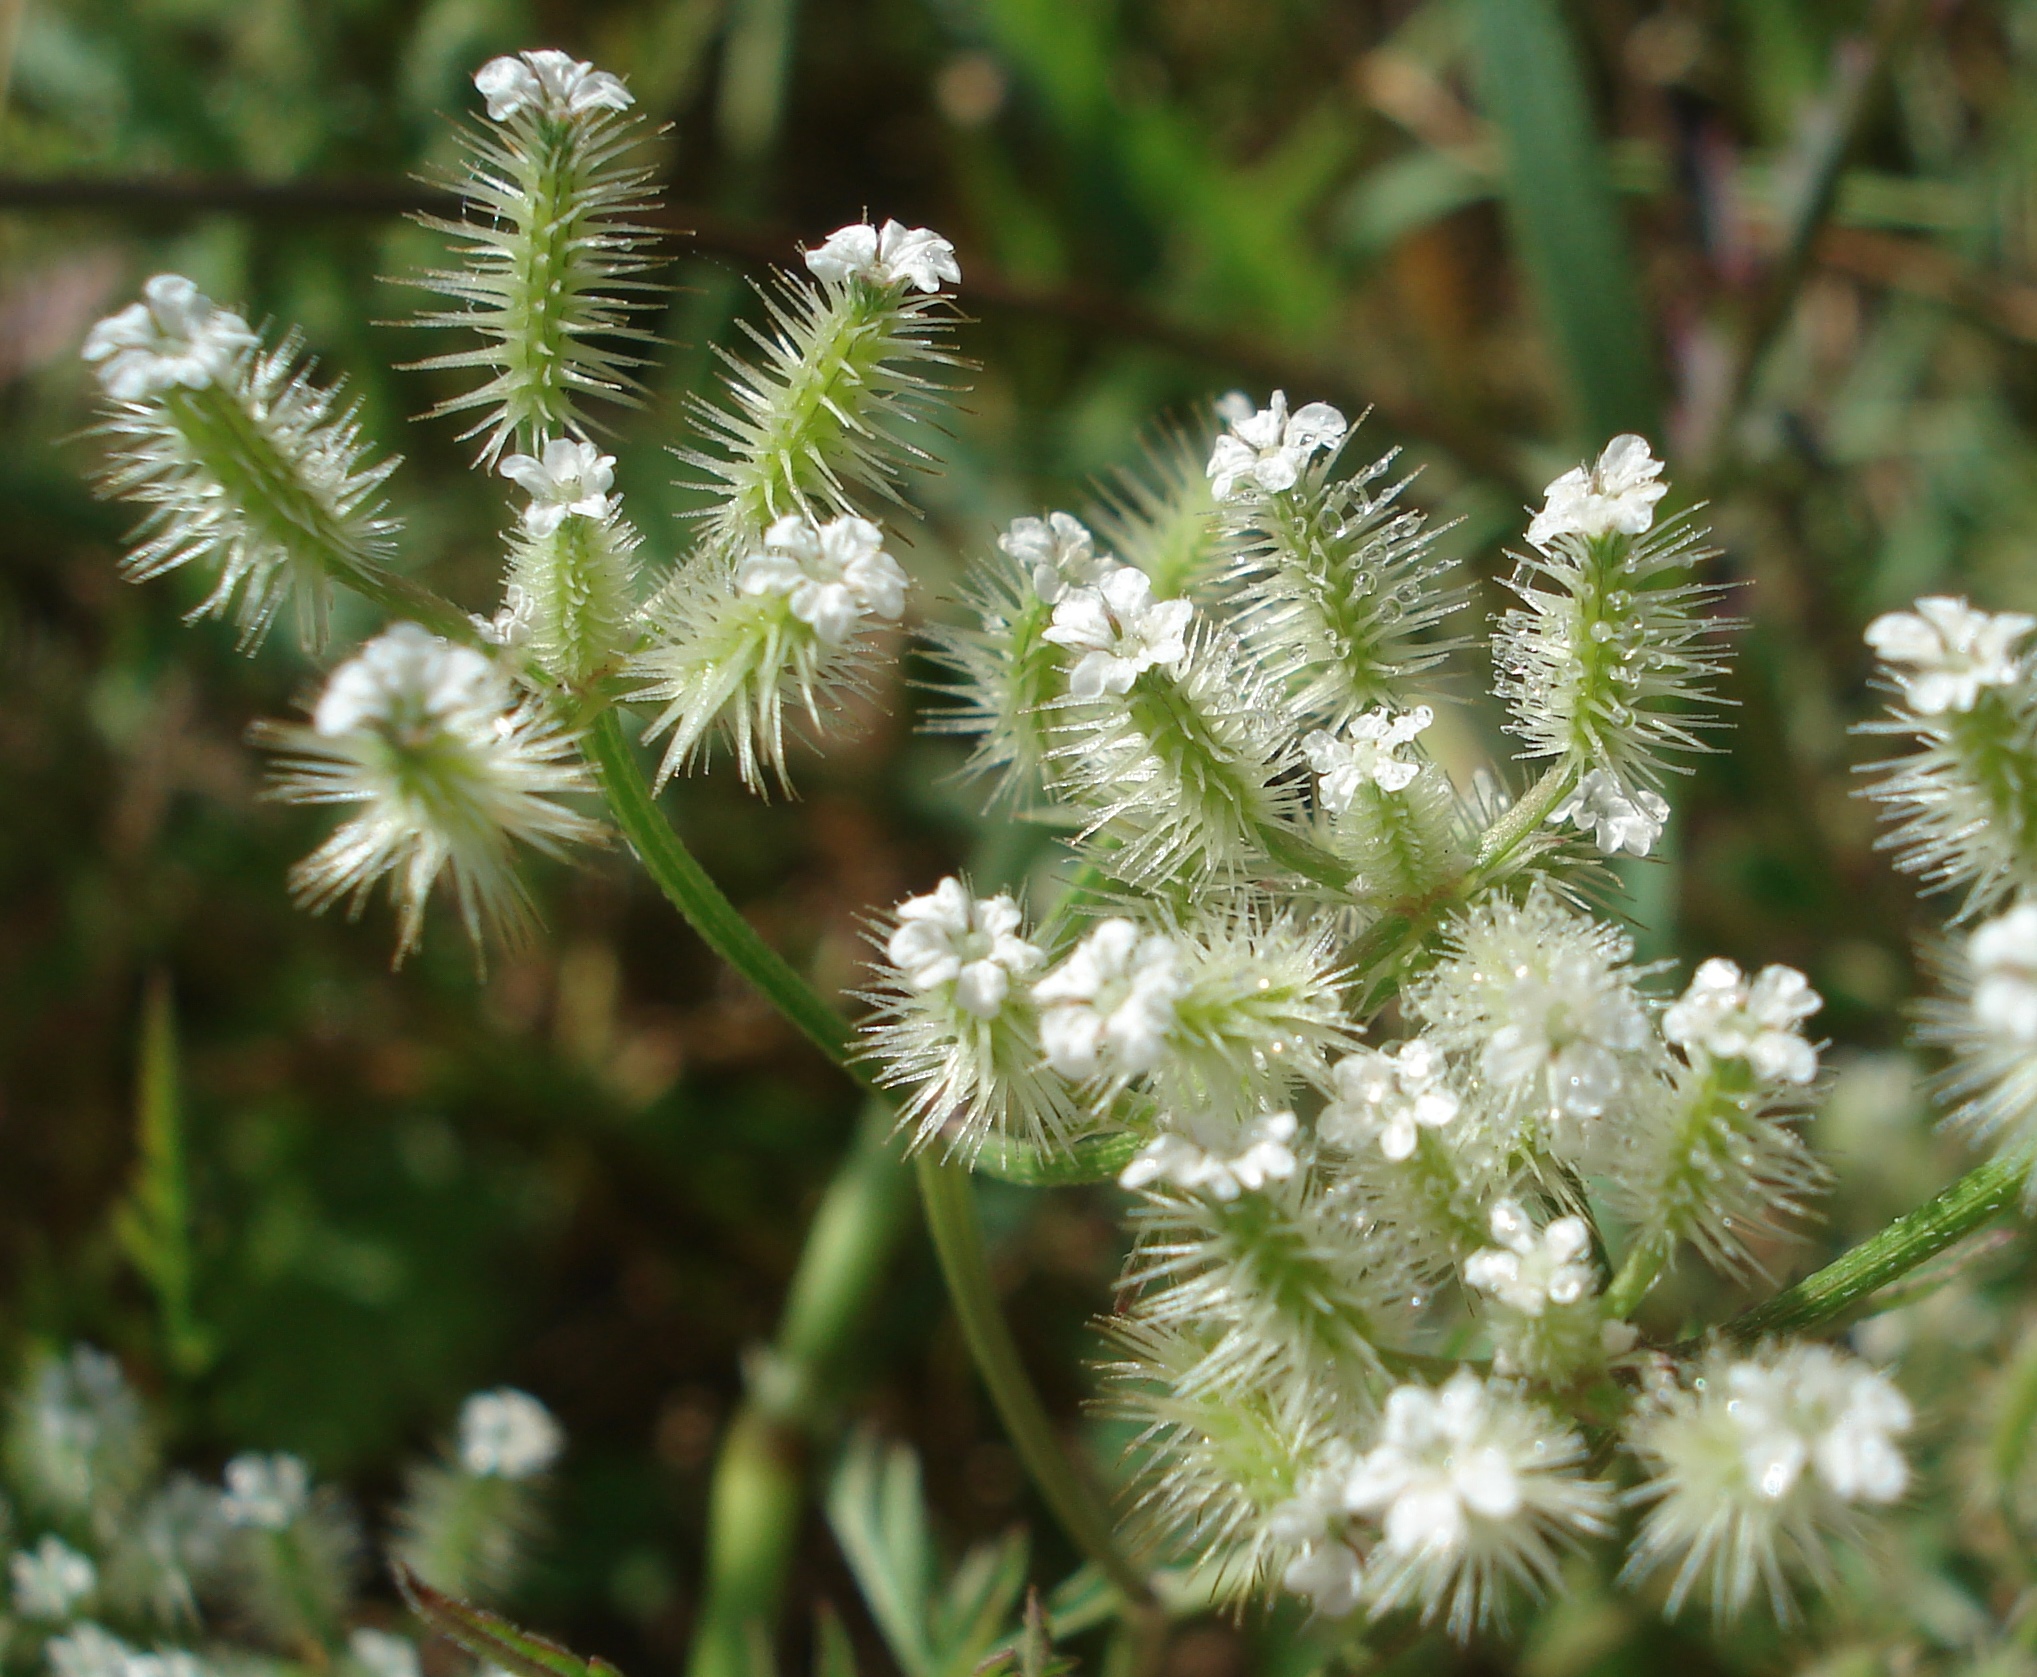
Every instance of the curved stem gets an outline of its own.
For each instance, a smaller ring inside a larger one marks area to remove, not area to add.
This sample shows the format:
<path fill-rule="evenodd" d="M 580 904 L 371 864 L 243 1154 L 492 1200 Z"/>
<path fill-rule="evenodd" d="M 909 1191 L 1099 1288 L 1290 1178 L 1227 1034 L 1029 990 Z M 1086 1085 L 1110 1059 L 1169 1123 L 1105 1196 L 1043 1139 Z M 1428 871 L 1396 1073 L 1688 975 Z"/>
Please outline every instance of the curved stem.
<path fill-rule="evenodd" d="M 1797 1332 L 1826 1324 L 2018 1204 L 2030 1171 L 2030 1160 L 1997 1158 L 1966 1174 L 1925 1205 L 1901 1218 L 1786 1290 L 1728 1322 L 1721 1331 L 1731 1338 L 1747 1342 L 1765 1335 Z"/>
<path fill-rule="evenodd" d="M 1012 1441 L 1040 1493 L 1077 1546 L 1135 1606 L 1151 1601 L 1145 1581 L 1116 1550 L 1107 1512 L 1089 1485 L 1080 1477 L 1055 1436 L 1050 1418 L 1024 1371 L 1017 1349 L 999 1308 L 991 1281 L 969 1171 L 922 1151 L 914 1160 L 927 1221 L 969 1349 Z"/>
<path fill-rule="evenodd" d="M 1117 1586 L 1135 1611 L 1152 1601 L 1144 1580 L 1117 1549 L 1107 1509 L 1066 1460 L 997 1307 L 966 1170 L 922 1154 L 916 1162 L 922 1200 L 947 1285 L 978 1368 L 1018 1452 L 1045 1500 L 1080 1550 Z M 754 985 L 836 1065 L 888 1106 L 890 1100 L 853 1056 L 853 1034 L 846 1020 L 758 936 L 713 882 L 661 814 L 612 709 L 593 722 L 584 744 L 611 813 L 653 880 L 709 946 Z"/>

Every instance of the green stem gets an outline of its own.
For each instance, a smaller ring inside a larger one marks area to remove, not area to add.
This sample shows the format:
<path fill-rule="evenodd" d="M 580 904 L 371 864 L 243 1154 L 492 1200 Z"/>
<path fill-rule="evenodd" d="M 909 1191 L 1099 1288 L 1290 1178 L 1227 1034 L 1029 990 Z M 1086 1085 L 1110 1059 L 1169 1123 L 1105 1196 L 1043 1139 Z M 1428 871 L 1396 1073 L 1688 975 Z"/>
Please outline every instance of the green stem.
<path fill-rule="evenodd" d="M 1722 1332 L 1745 1343 L 1766 1335 L 1800 1332 L 1831 1322 L 1881 1289 L 2017 1205 L 2030 1170 L 2029 1159 L 1997 1158 L 1968 1173 L 1931 1200 L 1776 1296 L 1725 1324 Z"/>
<path fill-rule="evenodd" d="M 1081 1550 L 1137 1607 L 1151 1601 L 1144 1580 L 1115 1547 L 1109 1513 L 1064 1458 L 997 1307 L 965 1170 L 922 1154 L 917 1162 L 922 1201 L 948 1285 L 981 1375 L 1040 1493 Z M 839 1068 L 887 1104 L 889 1099 L 854 1058 L 850 1025 L 743 921 L 663 818 L 612 709 L 593 723 L 584 743 L 613 817 L 659 888 L 715 952 L 744 975 Z"/>
<path fill-rule="evenodd" d="M 1660 1242 L 1648 1241 L 1636 1246 L 1630 1251 L 1608 1287 L 1603 1299 L 1603 1312 L 1609 1321 L 1623 1320 L 1631 1315 L 1655 1284 L 1665 1265 L 1668 1250 Z"/>
<path fill-rule="evenodd" d="M 1045 1502 L 1080 1549 L 1134 1606 L 1150 1602 L 1147 1584 L 1116 1549 L 1108 1514 L 1090 1486 L 1079 1476 L 1056 1436 L 1049 1416 L 1025 1372 L 993 1290 L 969 1171 L 922 1151 L 914 1160 L 927 1222 L 964 1335 L 1007 1432 Z"/>
<path fill-rule="evenodd" d="M 706 1582 L 688 1665 L 689 1677 L 752 1677 L 756 1648 L 777 1623 L 800 1518 L 808 1446 L 840 1402 L 846 1364 L 902 1234 L 906 1173 L 891 1140 L 895 1120 L 888 1106 L 867 1102 L 855 1141 L 833 1178 L 809 1229 L 775 1341 L 751 1372 L 749 1391 L 717 1452 L 708 1512 Z"/>

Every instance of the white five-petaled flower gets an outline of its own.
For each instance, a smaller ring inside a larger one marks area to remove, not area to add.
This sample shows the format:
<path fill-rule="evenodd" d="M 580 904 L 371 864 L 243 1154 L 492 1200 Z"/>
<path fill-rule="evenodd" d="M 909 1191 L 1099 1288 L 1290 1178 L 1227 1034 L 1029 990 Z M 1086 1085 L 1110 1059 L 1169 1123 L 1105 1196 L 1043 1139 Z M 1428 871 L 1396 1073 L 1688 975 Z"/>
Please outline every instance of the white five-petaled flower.
<path fill-rule="evenodd" d="M 1416 1038 L 1404 1042 L 1391 1052 L 1360 1048 L 1331 1067 L 1333 1096 L 1317 1120 L 1320 1133 L 1333 1144 L 1354 1149 L 1376 1138 L 1380 1150 L 1389 1160 L 1402 1161 L 1414 1153 L 1419 1128 L 1439 1128 L 1453 1122 L 1460 1110 L 1459 1097 L 1446 1086 L 1443 1055 L 1426 1039 Z"/>
<path fill-rule="evenodd" d="M 562 120 L 600 110 L 628 110 L 635 102 L 621 80 L 561 51 L 548 49 L 494 58 L 473 75 L 474 84 L 484 98 L 490 120 L 505 123 L 527 109 L 555 120 Z"/>
<path fill-rule="evenodd" d="M 1731 961 L 1713 957 L 1699 966 L 1687 991 L 1663 1013 L 1663 1032 L 1670 1042 L 1720 1060 L 1744 1059 L 1761 1079 L 1804 1085 L 1817 1076 L 1818 1050 L 1801 1035 L 1801 1022 L 1820 1009 L 1823 1002 L 1802 973 L 1785 965 L 1769 964 L 1752 981 Z"/>
<path fill-rule="evenodd" d="M 1059 602 L 1070 587 L 1089 587 L 1101 580 L 1113 563 L 1107 556 L 1096 555 L 1093 535 L 1085 525 L 1067 513 L 1054 511 L 1045 519 L 1025 517 L 1015 519 L 996 544 L 1002 551 L 1028 568 L 1038 598 L 1050 605 Z"/>
<path fill-rule="evenodd" d="M 1032 972 L 1044 960 L 1041 950 L 1018 935 L 1023 914 L 1008 893 L 974 901 L 958 879 L 943 878 L 932 893 L 907 900 L 896 909 L 899 924 L 887 942 L 886 953 L 912 991 L 926 991 L 950 984 L 956 1005 L 980 1018 L 994 1017 L 1005 1003 L 1012 977 Z"/>
<path fill-rule="evenodd" d="M 1161 1181 L 1191 1193 L 1207 1193 L 1219 1201 L 1235 1201 L 1243 1191 L 1259 1191 L 1269 1182 L 1292 1178 L 1299 1164 L 1291 1146 L 1298 1128 L 1296 1114 L 1286 1111 L 1258 1116 L 1232 1141 L 1244 1144 L 1229 1152 L 1220 1145 L 1207 1146 L 1187 1135 L 1168 1131 L 1148 1142 L 1120 1174 L 1120 1186 L 1132 1191 Z"/>
<path fill-rule="evenodd" d="M 1865 630 L 1866 641 L 1883 661 L 1893 666 L 1909 705 L 1922 716 L 1972 710 L 1983 689 L 2014 685 L 2021 669 L 2014 648 L 2037 624 L 2037 617 L 2021 613 L 1987 613 L 1972 608 L 1964 599 L 1930 595 L 1916 601 L 1914 611 L 1888 613 L 1874 619 Z"/>
<path fill-rule="evenodd" d="M 68 1620 L 79 1603 L 97 1587 L 97 1571 L 92 1561 L 53 1534 L 45 1534 L 33 1549 L 17 1552 L 10 1558 L 9 1569 L 15 1611 L 26 1618 L 57 1622 Z"/>
<path fill-rule="evenodd" d="M 558 1423 L 539 1400 L 520 1390 L 506 1387 L 469 1396 L 459 1415 L 457 1452 L 460 1465 L 469 1475 L 521 1480 L 543 1473 L 556 1459 L 565 1441 Z"/>
<path fill-rule="evenodd" d="M 1524 1505 L 1520 1466 L 1500 1443 L 1487 1437 L 1490 1404 L 1485 1383 L 1464 1369 L 1438 1389 L 1412 1384 L 1399 1387 L 1388 1396 L 1379 1444 L 1356 1463 L 1346 1484 L 1346 1507 L 1352 1512 L 1382 1516 L 1385 1545 L 1406 1552 L 1462 1550 L 1473 1518 L 1504 1522 L 1518 1513 Z"/>
<path fill-rule="evenodd" d="M 1609 856 L 1624 852 L 1636 856 L 1647 856 L 1663 832 L 1671 809 L 1666 799 L 1645 787 L 1627 788 L 1613 772 L 1595 767 L 1584 774 L 1569 795 L 1552 810 L 1548 818 L 1551 824 L 1571 823 L 1594 836 L 1600 853 Z"/>
<path fill-rule="evenodd" d="M 1187 981 L 1182 954 L 1174 939 L 1162 933 L 1144 931 L 1129 919 L 1113 918 L 1101 922 L 1061 964 L 1035 984 L 1032 997 L 1040 1010 L 1039 1037 L 1049 1065 L 1066 1077 L 1086 1078 L 1107 1070 L 1129 1075 L 1151 1070 L 1159 1063 Z"/>
<path fill-rule="evenodd" d="M 89 331 L 82 348 L 83 359 L 95 365 L 102 388 L 115 400 L 140 401 L 153 394 L 178 387 L 200 389 L 226 380 L 242 355 L 259 341 L 242 317 L 210 302 L 187 277 L 162 273 L 146 281 L 141 300 L 100 321 Z"/>
<path fill-rule="evenodd" d="M 594 444 L 561 438 L 546 441 L 540 458 L 516 453 L 503 459 L 499 471 L 521 487 L 532 497 L 522 516 L 525 529 L 540 539 L 555 532 L 569 515 L 603 520 L 611 513 L 614 456 L 602 454 Z"/>
<path fill-rule="evenodd" d="M 883 547 L 883 534 L 875 524 L 856 516 L 839 517 L 821 526 L 800 515 L 789 515 L 774 522 L 766 532 L 762 550 L 745 558 L 736 568 L 736 587 L 746 595 L 783 594 L 794 617 L 808 624 L 822 642 L 837 646 L 852 637 L 865 615 L 894 620 L 902 614 L 908 576 Z"/>
<path fill-rule="evenodd" d="M 1594 465 L 1575 467 L 1547 485 L 1544 508 L 1535 515 L 1526 534 L 1530 544 L 1544 549 L 1561 536 L 1577 536 L 1592 540 L 1615 532 L 1640 536 L 1652 527 L 1656 505 L 1668 490 L 1659 479 L 1664 463 L 1654 458 L 1644 437 L 1624 433 L 1609 442 Z"/>
<path fill-rule="evenodd" d="M 1893 1440 L 1912 1426 L 1912 1410 L 1900 1391 L 1879 1371 L 1818 1344 L 1791 1348 L 1772 1361 L 1737 1361 L 1725 1371 L 1723 1402 L 1738 1432 L 1749 1485 L 1763 1500 L 1778 1501 L 1787 1496 L 1807 1467 L 1835 1496 L 1846 1502 L 1888 1503 L 1901 1496 L 1909 1479 L 1906 1461 Z"/>
<path fill-rule="evenodd" d="M 2037 902 L 2023 902 L 1978 928 L 1969 939 L 1967 950 L 1974 980 L 1971 1005 L 1975 1021 L 1992 1036 L 2019 1045 L 2037 1044 Z"/>
<path fill-rule="evenodd" d="M 229 1526 L 267 1530 L 284 1530 L 309 1506 L 310 1478 L 305 1462 L 292 1454 L 245 1454 L 232 1458 L 224 1472 L 225 1489 L 218 1504 L 221 1516 Z"/>
<path fill-rule="evenodd" d="M 880 229 L 865 223 L 839 228 L 817 249 L 804 253 L 808 269 L 823 281 L 840 285 L 857 278 L 880 287 L 908 285 L 925 294 L 937 293 L 943 282 L 960 285 L 961 275 L 953 243 L 926 228 L 908 229 L 895 220 L 887 220 Z"/>
<path fill-rule="evenodd" d="M 1216 500 L 1226 502 L 1256 493 L 1273 494 L 1292 488 L 1315 453 L 1338 448 L 1350 428 L 1342 412 L 1326 403 L 1312 402 L 1290 415 L 1284 391 L 1275 390 L 1266 409 L 1256 409 L 1244 392 L 1232 392 L 1218 403 L 1218 414 L 1229 423 L 1229 430 L 1216 439 L 1206 470 Z"/>
<path fill-rule="evenodd" d="M 1557 1219 L 1538 1232 L 1523 1208 L 1513 1200 L 1501 1200 L 1491 1209 L 1490 1228 L 1498 1247 L 1479 1251 L 1465 1260 L 1464 1279 L 1473 1287 L 1490 1294 L 1502 1304 L 1526 1316 L 1541 1317 L 1550 1305 L 1567 1306 L 1589 1297 L 1594 1291 L 1594 1274 L 1584 1258 L 1590 1247 L 1590 1235 L 1583 1219 L 1573 1215 Z"/>
<path fill-rule="evenodd" d="M 1126 693 L 1139 674 L 1152 667 L 1174 665 L 1187 654 L 1187 632 L 1193 618 L 1193 604 L 1181 599 L 1155 600 L 1148 577 L 1133 566 L 1112 565 L 1095 585 L 1068 589 L 1054 606 L 1051 624 L 1041 638 L 1083 653 L 1069 676 L 1069 691 L 1079 699 Z"/>
<path fill-rule="evenodd" d="M 1397 714 L 1384 707 L 1360 714 L 1348 724 L 1341 736 L 1319 729 L 1304 738 L 1303 748 L 1310 766 L 1320 778 L 1320 796 L 1323 807 L 1335 814 L 1348 810 L 1361 788 L 1369 784 L 1389 793 L 1405 790 L 1420 772 L 1420 764 L 1395 755 L 1433 723 L 1433 710 L 1425 705 Z"/>

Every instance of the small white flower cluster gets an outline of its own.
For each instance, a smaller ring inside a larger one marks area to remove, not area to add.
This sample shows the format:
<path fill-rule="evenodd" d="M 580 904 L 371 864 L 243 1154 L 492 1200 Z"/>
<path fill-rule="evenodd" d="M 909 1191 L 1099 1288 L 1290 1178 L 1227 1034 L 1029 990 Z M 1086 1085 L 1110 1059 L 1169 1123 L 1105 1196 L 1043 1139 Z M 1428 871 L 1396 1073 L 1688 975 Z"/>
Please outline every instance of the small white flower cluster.
<path fill-rule="evenodd" d="M 1078 699 L 1127 694 L 1138 676 L 1150 668 L 1176 666 L 1185 656 L 1194 607 L 1185 600 L 1155 600 L 1149 578 L 1133 567 L 1116 565 L 1108 567 L 1093 585 L 1067 587 L 1055 600 L 1051 624 L 1041 638 L 1081 654 L 1068 677 L 1068 691 Z"/>
<path fill-rule="evenodd" d="M 259 342 L 242 316 L 211 303 L 187 277 L 162 273 L 145 282 L 142 299 L 97 323 L 87 335 L 81 353 L 95 367 L 103 389 L 115 400 L 133 402 L 175 388 L 197 390 L 229 381 L 242 357 Z"/>
<path fill-rule="evenodd" d="M 1914 611 L 1885 614 L 1872 621 L 1865 632 L 1868 645 L 1891 667 L 1906 703 L 1922 717 L 1972 711 L 1985 690 L 2015 686 L 2026 677 L 2015 650 L 2037 624 L 2037 617 L 2019 613 L 1990 614 L 1974 609 L 1963 599 L 1934 595 L 1917 600 Z"/>
<path fill-rule="evenodd" d="M 1719 1607 L 1737 1613 L 1761 1590 L 1780 1616 L 1787 1616 L 1790 1591 L 1783 1558 L 1821 1574 L 1832 1542 L 1855 1534 L 1858 1508 L 1895 1502 L 1908 1486 L 1908 1468 L 1896 1441 L 1913 1424 L 1909 1404 L 1884 1374 L 1822 1345 L 1771 1347 L 1753 1358 L 1713 1358 L 1689 1385 L 1670 1388 L 1637 1421 L 1630 1440 L 1651 1473 L 1635 1498 L 1651 1505 L 1629 1570 L 1635 1577 L 1672 1565 L 1671 1612 L 1702 1582 Z"/>
<path fill-rule="evenodd" d="M 522 515 L 522 526 L 534 537 L 553 535 L 569 515 L 601 521 L 611 517 L 616 504 L 612 497 L 614 457 L 603 454 L 591 443 L 555 438 L 546 442 L 538 455 L 513 454 L 502 459 L 498 471 L 525 490 L 531 498 Z"/>
<path fill-rule="evenodd" d="M 219 1502 L 220 1514 L 229 1526 L 270 1531 L 282 1531 L 303 1515 L 310 1503 L 311 1483 L 308 1467 L 299 1457 L 287 1454 L 262 1455 L 249 1453 L 234 1457 L 224 1471 L 225 1490 Z"/>
<path fill-rule="evenodd" d="M 1084 524 L 1065 512 L 1054 511 L 1047 518 L 1023 517 L 1016 519 L 998 539 L 997 546 L 1026 569 L 1037 597 L 1049 606 L 1057 606 L 1071 588 L 1095 588 L 1114 567 L 1114 560 L 1097 554 L 1093 534 Z"/>
<path fill-rule="evenodd" d="M 927 228 L 909 229 L 894 220 L 886 220 L 881 229 L 862 223 L 837 229 L 819 248 L 805 253 L 806 268 L 823 281 L 837 286 L 856 280 L 881 288 L 910 287 L 924 294 L 936 294 L 944 284 L 959 285 L 962 277 L 953 244 Z"/>
<path fill-rule="evenodd" d="M 1292 1147 L 1299 1125 L 1294 1112 L 1267 1114 L 1250 1122 L 1241 1137 L 1243 1150 L 1231 1154 L 1199 1145 L 1187 1135 L 1170 1131 L 1149 1141 L 1119 1175 L 1120 1186 L 1133 1191 L 1161 1182 L 1190 1194 L 1208 1193 L 1221 1202 L 1236 1200 L 1244 1191 L 1257 1191 L 1271 1182 L 1292 1179 L 1299 1165 Z"/>
<path fill-rule="evenodd" d="M 625 111 L 635 103 L 621 79 L 557 50 L 546 49 L 498 57 L 485 64 L 472 78 L 476 89 L 483 95 L 490 121 L 505 124 L 526 113 L 559 123 L 601 111 Z"/>
<path fill-rule="evenodd" d="M 958 879 L 946 878 L 929 895 L 904 901 L 897 910 L 898 925 L 886 943 L 886 955 L 913 992 L 922 993 L 945 987 L 958 1008 L 981 1019 L 995 1018 L 1005 1003 L 1013 978 L 1030 974 L 1042 963 L 1042 951 L 1018 935 L 1024 917 L 1015 900 L 1005 893 L 990 899 L 973 899 Z"/>
<path fill-rule="evenodd" d="M 1362 1048 L 1332 1065 L 1330 1098 L 1318 1118 L 1318 1132 L 1332 1144 L 1353 1150 L 1374 1143 L 1387 1160 L 1405 1160 L 1414 1153 L 1421 1129 L 1438 1129 L 1450 1124 L 1461 1111 L 1461 1100 L 1447 1085 L 1444 1059 L 1433 1042 L 1415 1037 L 1390 1052 Z"/>
<path fill-rule="evenodd" d="M 804 516 L 789 516 L 775 522 L 765 533 L 761 549 L 740 561 L 734 583 L 740 593 L 754 597 L 783 597 L 790 613 L 829 648 L 848 643 L 868 616 L 895 621 L 902 613 L 908 580 L 904 571 L 884 548 L 882 530 L 861 517 L 843 517 L 818 525 Z"/>
<path fill-rule="evenodd" d="M 1320 779 L 1319 794 L 1323 807 L 1336 815 L 1348 811 L 1364 789 L 1370 787 L 1386 793 L 1404 792 L 1420 774 L 1420 763 L 1397 755 L 1432 724 L 1435 713 L 1426 705 L 1398 715 L 1382 707 L 1354 718 L 1340 734 L 1318 729 L 1301 742 L 1310 766 Z"/>
<path fill-rule="evenodd" d="M 1662 1026 L 1666 1039 L 1696 1056 L 1746 1062 L 1758 1079 L 1798 1085 L 1811 1084 L 1817 1073 L 1817 1050 L 1801 1036 L 1801 1023 L 1823 1005 L 1803 974 L 1785 965 L 1768 965 L 1751 982 L 1733 962 L 1715 957 L 1701 964 L 1685 994 L 1664 1012 Z"/>
<path fill-rule="evenodd" d="M 1326 403 L 1309 403 L 1290 415 L 1284 391 L 1274 391 L 1269 407 L 1259 410 L 1243 392 L 1232 392 L 1217 407 L 1230 429 L 1215 440 L 1206 471 L 1216 500 L 1226 502 L 1253 495 L 1276 495 L 1292 489 L 1316 454 L 1338 450 L 1350 430 L 1343 413 Z"/>
<path fill-rule="evenodd" d="M 1596 541 L 1614 534 L 1640 536 L 1652 529 L 1656 507 L 1669 488 L 1661 479 L 1663 463 L 1655 458 L 1645 438 L 1625 433 L 1609 442 L 1595 463 L 1566 471 L 1546 487 L 1544 507 L 1534 515 L 1527 530 L 1527 541 L 1545 551 L 1566 537 Z"/>
<path fill-rule="evenodd" d="M 1040 1038 L 1048 1064 L 1064 1076 L 1081 1079 L 1107 1075 L 1129 1076 L 1153 1070 L 1161 1062 L 1175 1018 L 1175 1006 L 1188 987 L 1182 946 L 1166 933 L 1144 931 L 1131 920 L 1115 918 L 1101 922 L 1065 960 L 1033 986 L 1033 1000 L 1040 1009 Z"/>
<path fill-rule="evenodd" d="M 1560 825 L 1567 823 L 1592 835 L 1602 855 L 1648 856 L 1665 829 L 1670 811 L 1667 799 L 1644 787 L 1626 787 L 1611 771 L 1594 767 L 1581 776 L 1575 788 L 1550 812 L 1549 822 Z"/>
<path fill-rule="evenodd" d="M 11 1558 L 8 1567 L 15 1612 L 28 1619 L 61 1622 L 71 1618 L 77 1606 L 96 1590 L 99 1576 L 93 1562 L 52 1533 L 44 1535 L 34 1548 L 16 1552 Z"/>
<path fill-rule="evenodd" d="M 466 1400 L 459 1415 L 457 1457 L 465 1472 L 477 1476 L 491 1476 L 513 1481 L 533 1478 L 546 1472 L 557 1459 L 565 1439 L 559 1425 L 542 1403 L 525 1392 L 507 1387 L 474 1394 Z"/>

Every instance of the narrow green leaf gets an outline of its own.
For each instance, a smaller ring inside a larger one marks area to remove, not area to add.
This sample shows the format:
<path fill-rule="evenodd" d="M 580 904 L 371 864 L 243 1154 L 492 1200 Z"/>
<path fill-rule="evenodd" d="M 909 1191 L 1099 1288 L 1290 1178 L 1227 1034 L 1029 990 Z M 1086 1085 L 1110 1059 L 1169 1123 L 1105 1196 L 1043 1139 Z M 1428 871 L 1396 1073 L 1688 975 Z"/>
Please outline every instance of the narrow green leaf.
<path fill-rule="evenodd" d="M 815 1677 L 858 1677 L 858 1669 L 853 1645 L 839 1617 L 830 1604 L 824 1602 L 819 1605 L 816 1616 Z"/>
<path fill-rule="evenodd" d="M 186 1377 L 202 1372 L 212 1359 L 214 1342 L 197 1318 L 179 1047 L 172 994 L 167 978 L 159 973 L 148 983 L 139 1038 L 136 1111 L 137 1163 L 130 1192 L 115 1214 L 115 1233 L 130 1261 L 154 1295 L 160 1315 L 163 1346 L 169 1366 Z"/>
<path fill-rule="evenodd" d="M 968 1677 L 998 1641 L 1026 1589 L 1029 1546 L 1024 1530 L 1014 1530 L 1000 1539 L 972 1547 L 950 1579 L 929 1627 L 935 1663 L 945 1677 Z"/>
<path fill-rule="evenodd" d="M 916 1456 L 906 1446 L 885 1447 L 866 1430 L 851 1438 L 828 1493 L 826 1515 L 877 1625 L 906 1677 L 937 1677 L 928 1634 L 928 1594 L 933 1563 Z"/>
<path fill-rule="evenodd" d="M 1471 21 L 1481 101 L 1501 138 L 1506 168 L 1505 194 L 1516 247 L 1571 394 L 1579 447 L 1595 447 L 1616 433 L 1633 430 L 1661 441 L 1656 371 L 1633 267 L 1570 31 L 1557 0 L 1472 0 Z"/>
<path fill-rule="evenodd" d="M 407 1604 L 430 1628 L 484 1661 L 490 1662 L 517 1677 L 619 1677 L 615 1667 L 598 1658 L 584 1658 L 557 1644 L 521 1629 L 504 1617 L 431 1588 L 399 1561 L 391 1563 L 395 1579 Z"/>

